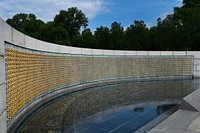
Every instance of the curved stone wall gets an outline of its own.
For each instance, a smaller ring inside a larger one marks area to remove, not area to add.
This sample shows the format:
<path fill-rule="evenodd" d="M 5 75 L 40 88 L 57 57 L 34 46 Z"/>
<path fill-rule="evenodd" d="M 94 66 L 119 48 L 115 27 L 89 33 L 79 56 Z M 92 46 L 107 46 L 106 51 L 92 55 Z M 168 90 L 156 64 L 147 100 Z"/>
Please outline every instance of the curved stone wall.
<path fill-rule="evenodd" d="M 160 57 L 154 56 L 148 57 L 150 56 L 107 56 L 85 55 L 62 54 L 56 53 L 49 53 L 21 48 L 6 43 L 6 74 L 7 86 L 8 120 L 9 121 L 28 103 L 40 96 L 51 91 L 56 90 L 60 88 L 66 88 L 72 84 L 92 82 L 92 81 L 105 80 L 120 78 L 138 77 L 159 76 L 175 76 L 192 75 L 193 73 L 192 69 L 193 65 L 192 61 L 193 57 L 189 56 L 164 56 Z"/>
<path fill-rule="evenodd" d="M 17 31 L 4 22 L 0 17 L 0 76 L 0 128 L 2 132 L 6 132 L 6 125 L 9 125 L 9 121 L 22 109 L 26 108 L 27 103 L 41 95 L 49 92 L 55 89 L 78 83 L 87 82 L 97 80 L 106 80 L 112 78 L 137 77 L 145 76 L 178 75 L 194 75 L 194 77 L 200 77 L 200 51 L 126 51 L 104 50 L 77 48 L 65 46 L 62 46 L 45 42 L 27 36 Z"/>

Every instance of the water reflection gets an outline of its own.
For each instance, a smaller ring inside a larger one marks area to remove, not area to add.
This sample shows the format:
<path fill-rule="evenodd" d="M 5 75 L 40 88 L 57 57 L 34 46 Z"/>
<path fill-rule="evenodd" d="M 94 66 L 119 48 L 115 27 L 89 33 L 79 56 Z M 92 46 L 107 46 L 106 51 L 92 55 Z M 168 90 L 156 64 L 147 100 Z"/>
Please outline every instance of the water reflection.
<path fill-rule="evenodd" d="M 146 106 L 134 107 L 134 105 L 133 105 L 128 108 L 124 109 L 125 110 L 116 111 L 116 108 L 105 111 L 102 111 L 79 121 L 71 127 L 67 128 L 62 132 L 65 133 L 132 133 L 138 130 L 141 130 L 137 132 L 146 132 L 153 127 L 172 113 L 173 113 L 173 109 L 177 107 L 175 105 L 171 105 L 151 106 L 150 105 Z M 165 112 L 170 109 L 172 109 L 162 116 L 160 116 L 159 115 Z M 148 125 L 149 126 L 144 126 L 144 125 L 148 123 Z M 150 123 L 149 122 L 153 120 L 154 119 L 154 121 Z M 159 116 L 159 119 L 155 119 Z"/>
<path fill-rule="evenodd" d="M 17 130 L 25 133 L 35 132 L 39 133 L 52 132 L 61 132 L 65 129 L 69 127 L 81 119 L 101 111 L 121 106 L 131 105 L 148 101 L 164 101 L 179 100 L 194 90 L 194 85 L 192 80 L 180 80 L 178 81 L 143 82 L 135 83 L 131 83 L 112 85 L 85 90 L 68 95 L 67 95 L 61 99 L 54 101 L 50 104 L 44 106 L 37 110 L 37 112 L 31 114 L 29 118 L 24 122 L 22 127 Z M 162 107 L 156 107 L 158 114 L 164 111 Z M 135 108 L 134 111 L 139 112 L 144 111 L 144 108 Z"/>

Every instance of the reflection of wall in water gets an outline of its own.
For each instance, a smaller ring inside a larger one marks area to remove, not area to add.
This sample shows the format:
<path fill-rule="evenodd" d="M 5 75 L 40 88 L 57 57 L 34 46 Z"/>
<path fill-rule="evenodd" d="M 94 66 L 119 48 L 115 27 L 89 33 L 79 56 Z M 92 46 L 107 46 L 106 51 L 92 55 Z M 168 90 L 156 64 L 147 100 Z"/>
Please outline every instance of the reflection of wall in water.
<path fill-rule="evenodd" d="M 159 115 L 163 113 L 164 112 L 165 112 L 174 106 L 175 105 L 164 105 L 162 106 L 157 106 L 157 114 Z"/>
<path fill-rule="evenodd" d="M 90 115 L 94 113 L 114 107 L 119 106 L 141 102 L 149 101 L 168 100 L 180 99 L 189 93 L 193 90 L 193 85 L 192 81 L 187 80 L 185 81 L 179 81 L 175 82 L 171 81 L 163 82 L 146 82 L 131 84 L 126 84 L 114 86 L 109 86 L 102 88 L 97 88 L 85 91 L 68 96 L 47 106 L 32 117 L 23 130 L 23 132 L 28 132 L 32 131 L 37 132 L 58 131 L 62 129 L 67 126 L 70 126 L 74 120 L 78 120 L 82 118 Z"/>

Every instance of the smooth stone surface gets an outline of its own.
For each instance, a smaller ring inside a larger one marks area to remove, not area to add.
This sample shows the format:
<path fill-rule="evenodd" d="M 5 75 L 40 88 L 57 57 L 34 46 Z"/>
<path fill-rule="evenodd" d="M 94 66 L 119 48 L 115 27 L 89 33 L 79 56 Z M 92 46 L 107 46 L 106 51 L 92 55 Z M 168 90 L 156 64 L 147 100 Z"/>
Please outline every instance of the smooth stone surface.
<path fill-rule="evenodd" d="M 3 29 L 3 25 L 4 21 L 0 18 L 0 55 L 3 55 L 4 53 L 4 44 L 3 46 L 4 42 L 4 37 L 3 33 L 4 35 Z"/>
<path fill-rule="evenodd" d="M 197 90 L 190 94 L 184 98 L 183 99 L 188 103 L 193 106 L 193 107 L 199 111 L 200 111 L 200 89 L 197 89 Z"/>
<path fill-rule="evenodd" d="M 6 107 L 6 88 L 5 84 L 1 84 L 3 85 L 0 85 L 0 114 L 4 113 L 2 112 L 5 111 Z M 0 120 L 1 122 L 1 118 Z"/>
<path fill-rule="evenodd" d="M 189 130 L 187 130 L 183 133 L 199 133 L 199 131 Z"/>
<path fill-rule="evenodd" d="M 4 57 L 0 56 L 0 85 L 4 83 L 5 83 L 5 62 Z"/>
<path fill-rule="evenodd" d="M 25 35 L 22 33 L 18 31 L 13 28 L 12 31 L 13 37 L 12 41 L 13 39 L 13 42 L 17 42 L 15 43 L 19 44 L 23 46 L 25 43 Z"/>
<path fill-rule="evenodd" d="M 7 133 L 7 125 L 6 127 L 7 123 L 7 116 L 6 109 L 0 116 L 0 133 Z"/>
<path fill-rule="evenodd" d="M 195 131 L 200 132 L 200 116 L 198 116 L 190 125 L 188 129 L 190 130 L 194 130 Z"/>
<path fill-rule="evenodd" d="M 199 112 L 196 112 L 184 110 L 179 110 L 173 114 L 164 121 L 154 128 L 147 133 L 183 133 L 194 119 L 199 115 Z"/>

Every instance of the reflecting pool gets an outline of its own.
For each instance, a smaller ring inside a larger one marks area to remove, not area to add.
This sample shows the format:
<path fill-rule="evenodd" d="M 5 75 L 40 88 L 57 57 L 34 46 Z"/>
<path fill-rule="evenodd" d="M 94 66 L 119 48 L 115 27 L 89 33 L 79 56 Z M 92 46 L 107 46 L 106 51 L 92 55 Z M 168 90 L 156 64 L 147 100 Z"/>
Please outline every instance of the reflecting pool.
<path fill-rule="evenodd" d="M 168 81 L 154 81 L 142 82 L 126 83 L 107 85 L 99 87 L 91 88 L 86 89 L 72 93 L 66 95 L 51 101 L 40 107 L 34 111 L 21 123 L 16 132 L 21 132 L 28 133 L 32 132 L 43 133 L 57 133 L 64 132 L 89 133 L 120 132 L 126 133 L 133 132 L 143 127 L 144 125 L 153 120 L 168 110 L 177 106 L 174 105 L 180 104 L 182 98 L 196 89 L 194 85 L 194 80 L 180 80 L 172 81 Z"/>
<path fill-rule="evenodd" d="M 133 133 L 133 132 L 138 130 L 139 129 L 144 132 L 145 131 L 151 129 L 152 126 L 156 126 L 153 124 L 156 122 L 156 124 L 161 121 L 159 120 L 161 119 L 158 120 L 153 123 L 147 127 L 143 127 L 143 126 L 175 106 L 174 104 L 170 105 L 166 105 L 154 106 L 145 105 L 138 107 L 131 106 L 128 108 L 123 109 L 119 111 L 119 112 L 114 109 L 109 112 L 108 111 L 99 113 L 96 114 L 79 121 L 70 127 L 65 129 L 62 133 L 75 133 L 73 132 L 80 133 Z M 142 127 L 145 129 L 140 129 Z M 148 127 L 151 126 L 150 128 Z"/>

